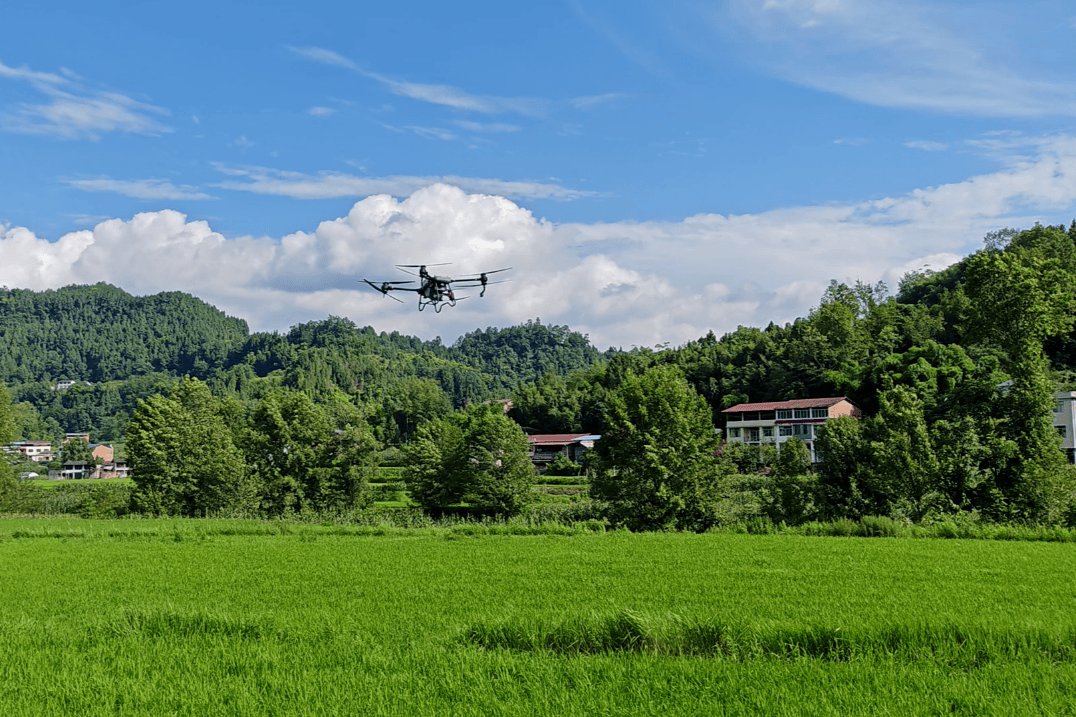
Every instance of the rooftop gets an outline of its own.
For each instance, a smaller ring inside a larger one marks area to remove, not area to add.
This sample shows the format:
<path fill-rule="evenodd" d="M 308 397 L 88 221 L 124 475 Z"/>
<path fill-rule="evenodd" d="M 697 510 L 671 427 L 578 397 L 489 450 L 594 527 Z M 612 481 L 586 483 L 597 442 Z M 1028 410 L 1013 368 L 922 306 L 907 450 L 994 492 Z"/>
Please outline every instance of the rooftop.
<path fill-rule="evenodd" d="M 811 399 L 798 399 L 778 402 L 744 403 L 722 410 L 722 413 L 729 413 L 771 411 L 783 409 L 828 408 L 843 401 L 851 402 L 847 398 L 843 397 L 835 397 Z"/>

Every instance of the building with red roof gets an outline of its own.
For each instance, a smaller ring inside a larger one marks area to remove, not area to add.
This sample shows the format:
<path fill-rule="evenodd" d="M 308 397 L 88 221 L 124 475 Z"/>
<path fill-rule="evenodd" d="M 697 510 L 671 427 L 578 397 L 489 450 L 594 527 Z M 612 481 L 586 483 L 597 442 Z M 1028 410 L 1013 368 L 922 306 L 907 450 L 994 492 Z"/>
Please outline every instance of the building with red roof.
<path fill-rule="evenodd" d="M 739 404 L 722 411 L 726 419 L 725 436 L 727 441 L 758 445 L 771 444 L 777 446 L 793 437 L 803 440 L 811 452 L 811 462 L 817 462 L 814 445 L 817 427 L 834 418 L 844 416 L 861 417 L 862 411 L 846 397 L 825 398 Z"/>
<path fill-rule="evenodd" d="M 573 433 L 571 434 L 536 434 L 527 436 L 530 449 L 530 458 L 538 470 L 544 470 L 557 454 L 562 454 L 577 464 L 585 451 L 593 448 L 594 442 L 601 436 L 584 433 Z"/>

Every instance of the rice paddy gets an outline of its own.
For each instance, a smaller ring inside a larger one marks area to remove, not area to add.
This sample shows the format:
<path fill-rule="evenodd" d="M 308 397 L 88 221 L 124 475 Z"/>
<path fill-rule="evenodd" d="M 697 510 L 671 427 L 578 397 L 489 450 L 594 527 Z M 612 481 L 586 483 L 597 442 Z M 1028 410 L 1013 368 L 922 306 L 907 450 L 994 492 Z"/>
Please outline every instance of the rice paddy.
<path fill-rule="evenodd" d="M 0 519 L 0 715 L 678 714 L 1073 714 L 1076 706 L 1076 546 L 1067 543 L 717 534 L 633 534 L 617 532 L 444 528 L 390 529 L 260 521 L 85 519 Z"/>

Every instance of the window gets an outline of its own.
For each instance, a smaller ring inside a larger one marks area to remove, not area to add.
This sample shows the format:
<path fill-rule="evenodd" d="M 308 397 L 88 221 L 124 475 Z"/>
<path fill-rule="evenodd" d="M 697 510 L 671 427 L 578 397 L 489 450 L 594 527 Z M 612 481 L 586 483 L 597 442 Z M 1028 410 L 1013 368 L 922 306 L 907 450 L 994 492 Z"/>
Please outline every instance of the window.
<path fill-rule="evenodd" d="M 829 408 L 813 408 L 812 411 L 812 418 L 828 418 L 829 414 Z"/>
<path fill-rule="evenodd" d="M 788 420 L 793 418 L 793 411 L 790 409 L 782 409 L 776 411 L 776 420 Z"/>
<path fill-rule="evenodd" d="M 759 428 L 747 428 L 746 431 L 746 440 L 750 442 L 759 442 Z"/>
<path fill-rule="evenodd" d="M 1063 402 L 1060 400 L 1056 400 L 1053 409 L 1053 413 L 1059 413 L 1063 412 Z"/>
<path fill-rule="evenodd" d="M 783 436 L 793 436 L 793 427 L 789 425 L 783 425 L 779 427 L 780 435 Z"/>
<path fill-rule="evenodd" d="M 812 435 L 811 429 L 811 425 L 798 424 L 793 426 L 793 435 L 803 438 L 808 438 Z"/>
<path fill-rule="evenodd" d="M 1055 426 L 1058 434 L 1061 438 L 1065 438 L 1067 434 L 1066 426 Z"/>
<path fill-rule="evenodd" d="M 729 413 L 727 420 L 731 422 L 736 420 L 737 422 L 742 420 L 742 415 L 737 413 Z"/>
<path fill-rule="evenodd" d="M 729 438 L 740 438 L 741 434 L 741 429 L 737 427 L 735 428 L 729 428 Z"/>
<path fill-rule="evenodd" d="M 794 418 L 800 419 L 801 418 L 810 418 L 810 409 L 794 409 Z"/>
<path fill-rule="evenodd" d="M 771 437 L 774 435 L 772 427 L 763 427 L 762 432 L 763 437 Z"/>

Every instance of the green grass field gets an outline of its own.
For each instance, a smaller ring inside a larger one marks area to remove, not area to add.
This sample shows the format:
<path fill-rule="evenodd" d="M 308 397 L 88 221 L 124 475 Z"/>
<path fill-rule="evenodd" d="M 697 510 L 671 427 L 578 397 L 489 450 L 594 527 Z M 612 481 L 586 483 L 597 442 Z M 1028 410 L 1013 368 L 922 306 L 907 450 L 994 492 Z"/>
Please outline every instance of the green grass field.
<path fill-rule="evenodd" d="M 1076 546 L 1063 543 L 732 535 L 593 533 L 510 535 L 476 526 L 404 530 L 258 521 L 102 520 L 0 519 L 0 715 L 33 715 L 649 714 L 812 715 L 881 714 L 1076 714 Z"/>

